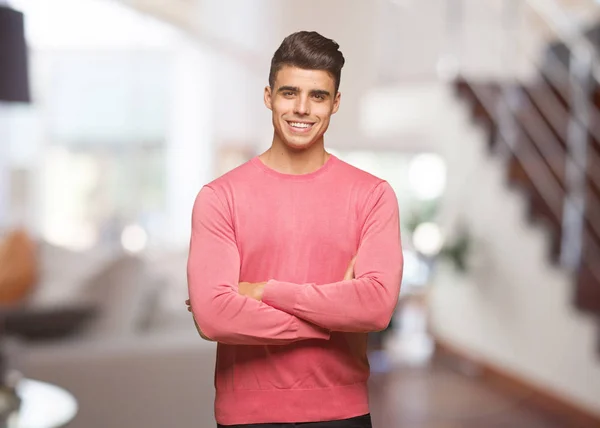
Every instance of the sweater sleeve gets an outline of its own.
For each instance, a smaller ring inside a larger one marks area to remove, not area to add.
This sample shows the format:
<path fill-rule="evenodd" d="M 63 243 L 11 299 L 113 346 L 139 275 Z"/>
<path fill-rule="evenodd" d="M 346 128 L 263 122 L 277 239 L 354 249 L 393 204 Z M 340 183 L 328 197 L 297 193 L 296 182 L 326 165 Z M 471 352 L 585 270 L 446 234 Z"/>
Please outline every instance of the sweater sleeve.
<path fill-rule="evenodd" d="M 329 339 L 329 333 L 321 328 L 285 312 L 271 307 L 262 302 L 238 294 L 240 258 L 231 217 L 212 187 L 204 186 L 199 193 L 195 201 L 192 216 L 192 230 L 187 268 L 188 288 L 193 316 L 200 329 L 205 335 L 218 342 L 229 344 L 252 345 L 280 345 L 306 339 Z"/>
<path fill-rule="evenodd" d="M 384 181 L 379 184 L 370 196 L 366 206 L 366 219 L 361 230 L 361 237 L 355 263 L 355 279 L 326 284 L 297 284 L 274 280 L 268 281 L 263 294 L 264 303 L 332 331 L 359 332 L 370 332 L 384 330 L 389 323 L 398 300 L 403 268 L 403 259 L 401 247 L 398 204 L 396 196 L 390 185 Z"/>

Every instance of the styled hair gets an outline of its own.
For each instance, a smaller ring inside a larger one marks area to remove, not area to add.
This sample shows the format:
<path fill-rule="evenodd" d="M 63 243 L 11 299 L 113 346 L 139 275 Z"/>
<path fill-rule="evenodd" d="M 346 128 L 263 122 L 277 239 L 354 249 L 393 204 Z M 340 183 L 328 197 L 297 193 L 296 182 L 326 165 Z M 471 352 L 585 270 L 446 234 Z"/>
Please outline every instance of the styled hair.
<path fill-rule="evenodd" d="M 287 36 L 276 51 L 272 59 L 269 77 L 269 84 L 273 89 L 277 72 L 284 66 L 290 66 L 308 70 L 322 70 L 328 72 L 334 80 L 336 94 L 339 88 L 341 77 L 341 71 L 344 65 L 345 61 L 343 54 L 339 49 L 339 45 L 333 40 L 325 37 L 316 32 L 300 31 Z"/>

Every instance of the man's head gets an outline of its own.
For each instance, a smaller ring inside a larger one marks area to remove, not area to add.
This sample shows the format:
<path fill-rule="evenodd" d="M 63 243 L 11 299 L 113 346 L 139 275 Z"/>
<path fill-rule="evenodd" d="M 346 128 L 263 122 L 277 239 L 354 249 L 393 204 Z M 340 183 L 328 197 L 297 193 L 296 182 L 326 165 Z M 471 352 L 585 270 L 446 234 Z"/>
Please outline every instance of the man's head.
<path fill-rule="evenodd" d="M 321 139 L 328 127 L 331 115 L 338 111 L 340 99 L 339 87 L 342 67 L 345 61 L 337 43 L 314 32 L 302 31 L 287 36 L 273 56 L 269 78 L 269 85 L 265 89 L 265 104 L 271 110 L 276 137 L 289 147 L 297 149 L 306 149 Z"/>

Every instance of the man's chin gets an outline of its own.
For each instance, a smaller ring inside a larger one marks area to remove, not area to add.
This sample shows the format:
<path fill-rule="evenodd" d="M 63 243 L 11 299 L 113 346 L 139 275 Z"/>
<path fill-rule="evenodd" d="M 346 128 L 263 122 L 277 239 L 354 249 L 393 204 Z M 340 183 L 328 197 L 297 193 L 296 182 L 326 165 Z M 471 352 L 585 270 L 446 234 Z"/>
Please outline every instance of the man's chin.
<path fill-rule="evenodd" d="M 315 140 L 314 136 L 300 136 L 294 135 L 284 134 L 283 142 L 290 148 L 297 148 L 299 149 L 307 147 L 313 144 Z"/>
<path fill-rule="evenodd" d="M 297 150 L 299 151 L 304 150 L 310 147 L 314 144 L 315 140 L 311 140 L 301 141 L 287 139 L 285 143 L 287 147 L 293 150 Z"/>

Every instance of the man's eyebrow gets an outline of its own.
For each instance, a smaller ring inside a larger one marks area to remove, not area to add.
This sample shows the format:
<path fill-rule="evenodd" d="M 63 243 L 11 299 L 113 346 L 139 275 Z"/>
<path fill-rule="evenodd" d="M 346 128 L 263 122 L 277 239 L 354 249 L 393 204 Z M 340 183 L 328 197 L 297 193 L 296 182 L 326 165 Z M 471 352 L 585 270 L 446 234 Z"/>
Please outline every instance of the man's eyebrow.
<path fill-rule="evenodd" d="M 282 92 L 289 91 L 294 92 L 298 92 L 301 90 L 297 87 L 289 86 L 283 86 L 279 88 L 278 88 L 277 92 Z"/>
<path fill-rule="evenodd" d="M 309 93 L 314 96 L 314 95 L 318 95 L 329 96 L 331 95 L 329 91 L 325 90 L 317 89 L 309 91 L 311 92 Z"/>

